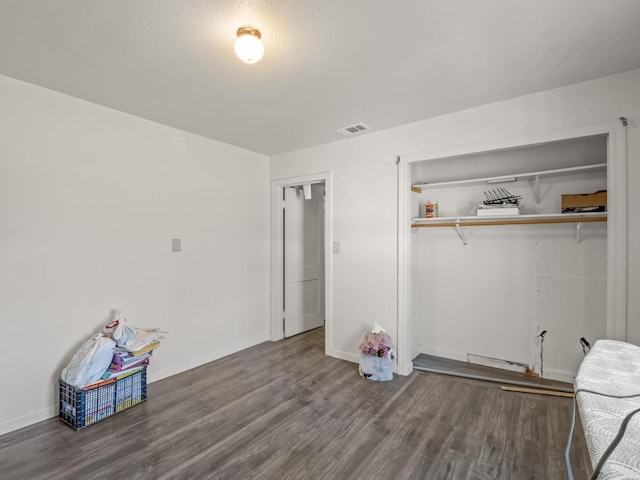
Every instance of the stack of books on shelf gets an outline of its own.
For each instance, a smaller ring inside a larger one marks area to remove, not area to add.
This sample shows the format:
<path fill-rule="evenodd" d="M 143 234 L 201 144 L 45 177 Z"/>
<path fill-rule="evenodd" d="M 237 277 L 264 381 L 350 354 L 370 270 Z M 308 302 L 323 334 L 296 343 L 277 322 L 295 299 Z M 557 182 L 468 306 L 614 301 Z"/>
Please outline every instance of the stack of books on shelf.
<path fill-rule="evenodd" d="M 479 204 L 477 211 L 477 216 L 509 216 L 520 215 L 522 211 L 522 207 L 518 205 L 505 204 L 499 205 L 491 205 Z"/>

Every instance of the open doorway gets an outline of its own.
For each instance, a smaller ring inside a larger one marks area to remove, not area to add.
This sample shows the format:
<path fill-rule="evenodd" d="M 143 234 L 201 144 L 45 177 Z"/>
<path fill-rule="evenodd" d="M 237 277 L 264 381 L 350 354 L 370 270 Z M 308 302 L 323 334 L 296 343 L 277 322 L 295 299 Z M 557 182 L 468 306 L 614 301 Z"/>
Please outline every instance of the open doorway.
<path fill-rule="evenodd" d="M 325 320 L 325 302 L 324 279 L 325 274 L 324 229 L 324 213 L 325 189 L 324 182 L 283 187 L 283 302 L 284 306 L 283 327 L 285 338 L 324 326 Z"/>
<path fill-rule="evenodd" d="M 331 259 L 330 255 L 331 235 L 331 176 L 329 172 L 272 181 L 271 311 L 271 339 L 275 341 L 317 328 L 325 326 L 325 353 L 331 354 Z"/>

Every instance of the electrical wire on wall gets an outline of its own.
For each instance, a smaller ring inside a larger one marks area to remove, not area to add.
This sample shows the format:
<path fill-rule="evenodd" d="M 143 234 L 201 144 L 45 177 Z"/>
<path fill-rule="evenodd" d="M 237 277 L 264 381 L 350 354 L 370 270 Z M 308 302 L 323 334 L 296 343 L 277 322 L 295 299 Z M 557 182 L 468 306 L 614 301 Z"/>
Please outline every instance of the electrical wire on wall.
<path fill-rule="evenodd" d="M 540 378 L 544 378 L 543 371 L 543 346 L 544 338 L 547 333 L 547 330 L 543 330 L 540 334 L 535 337 L 538 341 L 539 338 L 540 350 Z"/>
<path fill-rule="evenodd" d="M 583 354 L 585 355 L 589 352 L 591 348 L 591 344 L 583 337 L 581 337 L 579 341 L 580 344 L 582 348 Z"/>

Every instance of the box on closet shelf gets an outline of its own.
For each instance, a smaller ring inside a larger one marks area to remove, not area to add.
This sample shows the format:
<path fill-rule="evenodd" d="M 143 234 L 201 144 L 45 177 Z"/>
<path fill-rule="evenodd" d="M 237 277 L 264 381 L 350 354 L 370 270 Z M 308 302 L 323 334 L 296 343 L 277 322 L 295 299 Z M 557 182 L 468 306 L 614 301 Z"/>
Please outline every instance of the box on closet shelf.
<path fill-rule="evenodd" d="M 607 190 L 584 194 L 562 194 L 562 213 L 598 212 L 604 212 L 607 208 Z"/>

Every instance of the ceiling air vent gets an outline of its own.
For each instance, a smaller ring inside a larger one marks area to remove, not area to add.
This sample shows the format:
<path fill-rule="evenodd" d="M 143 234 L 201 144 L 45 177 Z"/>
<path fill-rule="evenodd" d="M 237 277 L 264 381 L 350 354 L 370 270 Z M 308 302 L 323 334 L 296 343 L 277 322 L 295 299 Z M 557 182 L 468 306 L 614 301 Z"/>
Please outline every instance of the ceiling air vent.
<path fill-rule="evenodd" d="M 358 134 L 371 128 L 362 123 L 358 123 L 353 125 L 341 128 L 334 131 L 342 136 L 349 136 Z"/>

